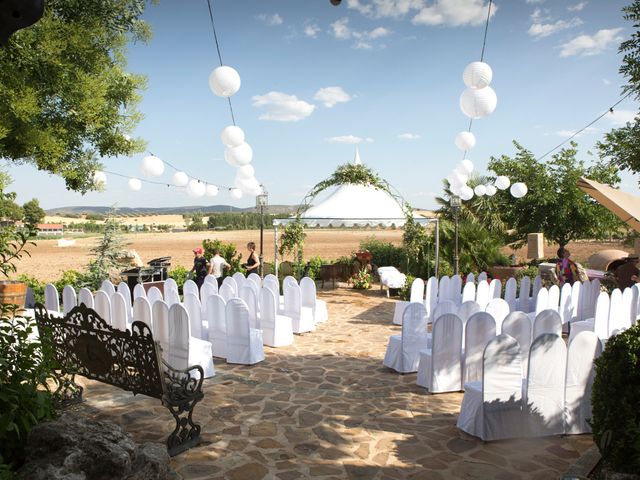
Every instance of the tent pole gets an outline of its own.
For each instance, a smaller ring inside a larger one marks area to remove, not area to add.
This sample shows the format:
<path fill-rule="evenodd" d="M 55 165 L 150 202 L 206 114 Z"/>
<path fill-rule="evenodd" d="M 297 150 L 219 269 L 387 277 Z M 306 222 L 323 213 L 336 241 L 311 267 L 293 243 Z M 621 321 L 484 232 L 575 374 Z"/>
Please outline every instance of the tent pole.
<path fill-rule="evenodd" d="M 278 277 L 278 253 L 277 248 L 278 232 L 277 225 L 274 225 L 274 263 L 275 275 L 277 279 Z"/>
<path fill-rule="evenodd" d="M 436 233 L 435 238 L 436 242 L 435 259 L 435 277 L 438 278 L 439 270 L 439 219 L 436 219 Z"/>

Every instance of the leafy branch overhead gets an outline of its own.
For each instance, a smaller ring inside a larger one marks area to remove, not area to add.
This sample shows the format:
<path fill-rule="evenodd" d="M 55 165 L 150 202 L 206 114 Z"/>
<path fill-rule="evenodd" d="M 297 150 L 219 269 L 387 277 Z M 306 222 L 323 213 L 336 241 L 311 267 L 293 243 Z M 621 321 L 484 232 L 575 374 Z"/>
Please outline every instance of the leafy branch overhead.
<path fill-rule="evenodd" d="M 308 195 L 308 197 L 313 197 L 317 195 L 321 192 L 333 186 L 349 184 L 356 185 L 370 185 L 376 188 L 391 194 L 389 184 L 368 167 L 362 164 L 344 164 L 339 166 L 330 177 L 316 184 Z"/>

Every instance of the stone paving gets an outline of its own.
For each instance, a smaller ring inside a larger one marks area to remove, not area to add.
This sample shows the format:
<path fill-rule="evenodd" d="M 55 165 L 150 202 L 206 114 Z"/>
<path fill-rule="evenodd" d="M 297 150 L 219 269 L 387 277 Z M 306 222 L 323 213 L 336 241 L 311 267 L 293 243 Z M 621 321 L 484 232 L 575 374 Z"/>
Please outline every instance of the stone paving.
<path fill-rule="evenodd" d="M 203 444 L 172 459 L 172 465 L 183 479 L 286 480 L 310 478 L 323 479 L 546 479 L 558 478 L 593 443 L 590 435 L 528 439 L 485 443 L 458 430 L 455 425 L 463 393 L 431 395 L 415 384 L 416 374 L 400 375 L 381 365 L 389 335 L 399 332 L 400 327 L 390 325 L 395 301 L 386 298 L 377 290 L 365 292 L 339 288 L 319 292 L 319 296 L 328 302 L 330 319 L 314 332 L 295 337 L 295 345 L 276 349 L 265 347 L 266 360 L 254 366 L 227 365 L 222 359 L 214 359 L 217 376 L 204 382 L 205 399 L 196 407 L 195 418 L 202 426 Z M 138 441 L 163 440 L 173 427 L 171 416 L 157 400 L 133 395 L 97 382 L 84 381 L 86 401 L 80 409 L 88 415 L 118 423 Z"/>

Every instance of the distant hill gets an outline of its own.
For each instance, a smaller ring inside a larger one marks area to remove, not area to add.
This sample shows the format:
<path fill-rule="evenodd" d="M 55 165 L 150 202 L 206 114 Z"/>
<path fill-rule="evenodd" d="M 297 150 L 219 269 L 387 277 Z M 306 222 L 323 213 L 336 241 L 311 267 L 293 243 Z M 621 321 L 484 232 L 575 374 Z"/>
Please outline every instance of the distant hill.
<path fill-rule="evenodd" d="M 204 214 L 230 212 L 256 212 L 256 207 L 240 208 L 227 205 L 213 205 L 211 206 L 195 206 L 173 207 L 140 207 L 136 208 L 128 207 L 121 207 L 117 208 L 117 215 L 128 216 L 155 215 L 177 215 L 188 214 L 198 211 Z M 54 216 L 76 215 L 87 214 L 105 214 L 112 210 L 112 207 L 100 206 L 68 206 L 45 210 L 47 215 Z M 282 205 L 270 205 L 265 209 L 265 213 L 278 214 L 294 214 L 298 206 Z"/>

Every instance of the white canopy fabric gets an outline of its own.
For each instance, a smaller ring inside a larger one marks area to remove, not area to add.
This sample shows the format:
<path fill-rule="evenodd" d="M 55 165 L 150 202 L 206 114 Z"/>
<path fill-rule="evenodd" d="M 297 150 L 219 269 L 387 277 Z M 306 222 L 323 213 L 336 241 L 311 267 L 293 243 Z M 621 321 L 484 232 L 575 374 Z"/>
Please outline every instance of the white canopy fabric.
<path fill-rule="evenodd" d="M 581 178 L 577 183 L 578 187 L 593 198 L 598 202 L 617 216 L 628 225 L 636 231 L 640 233 L 640 197 L 630 194 L 586 178 Z"/>

